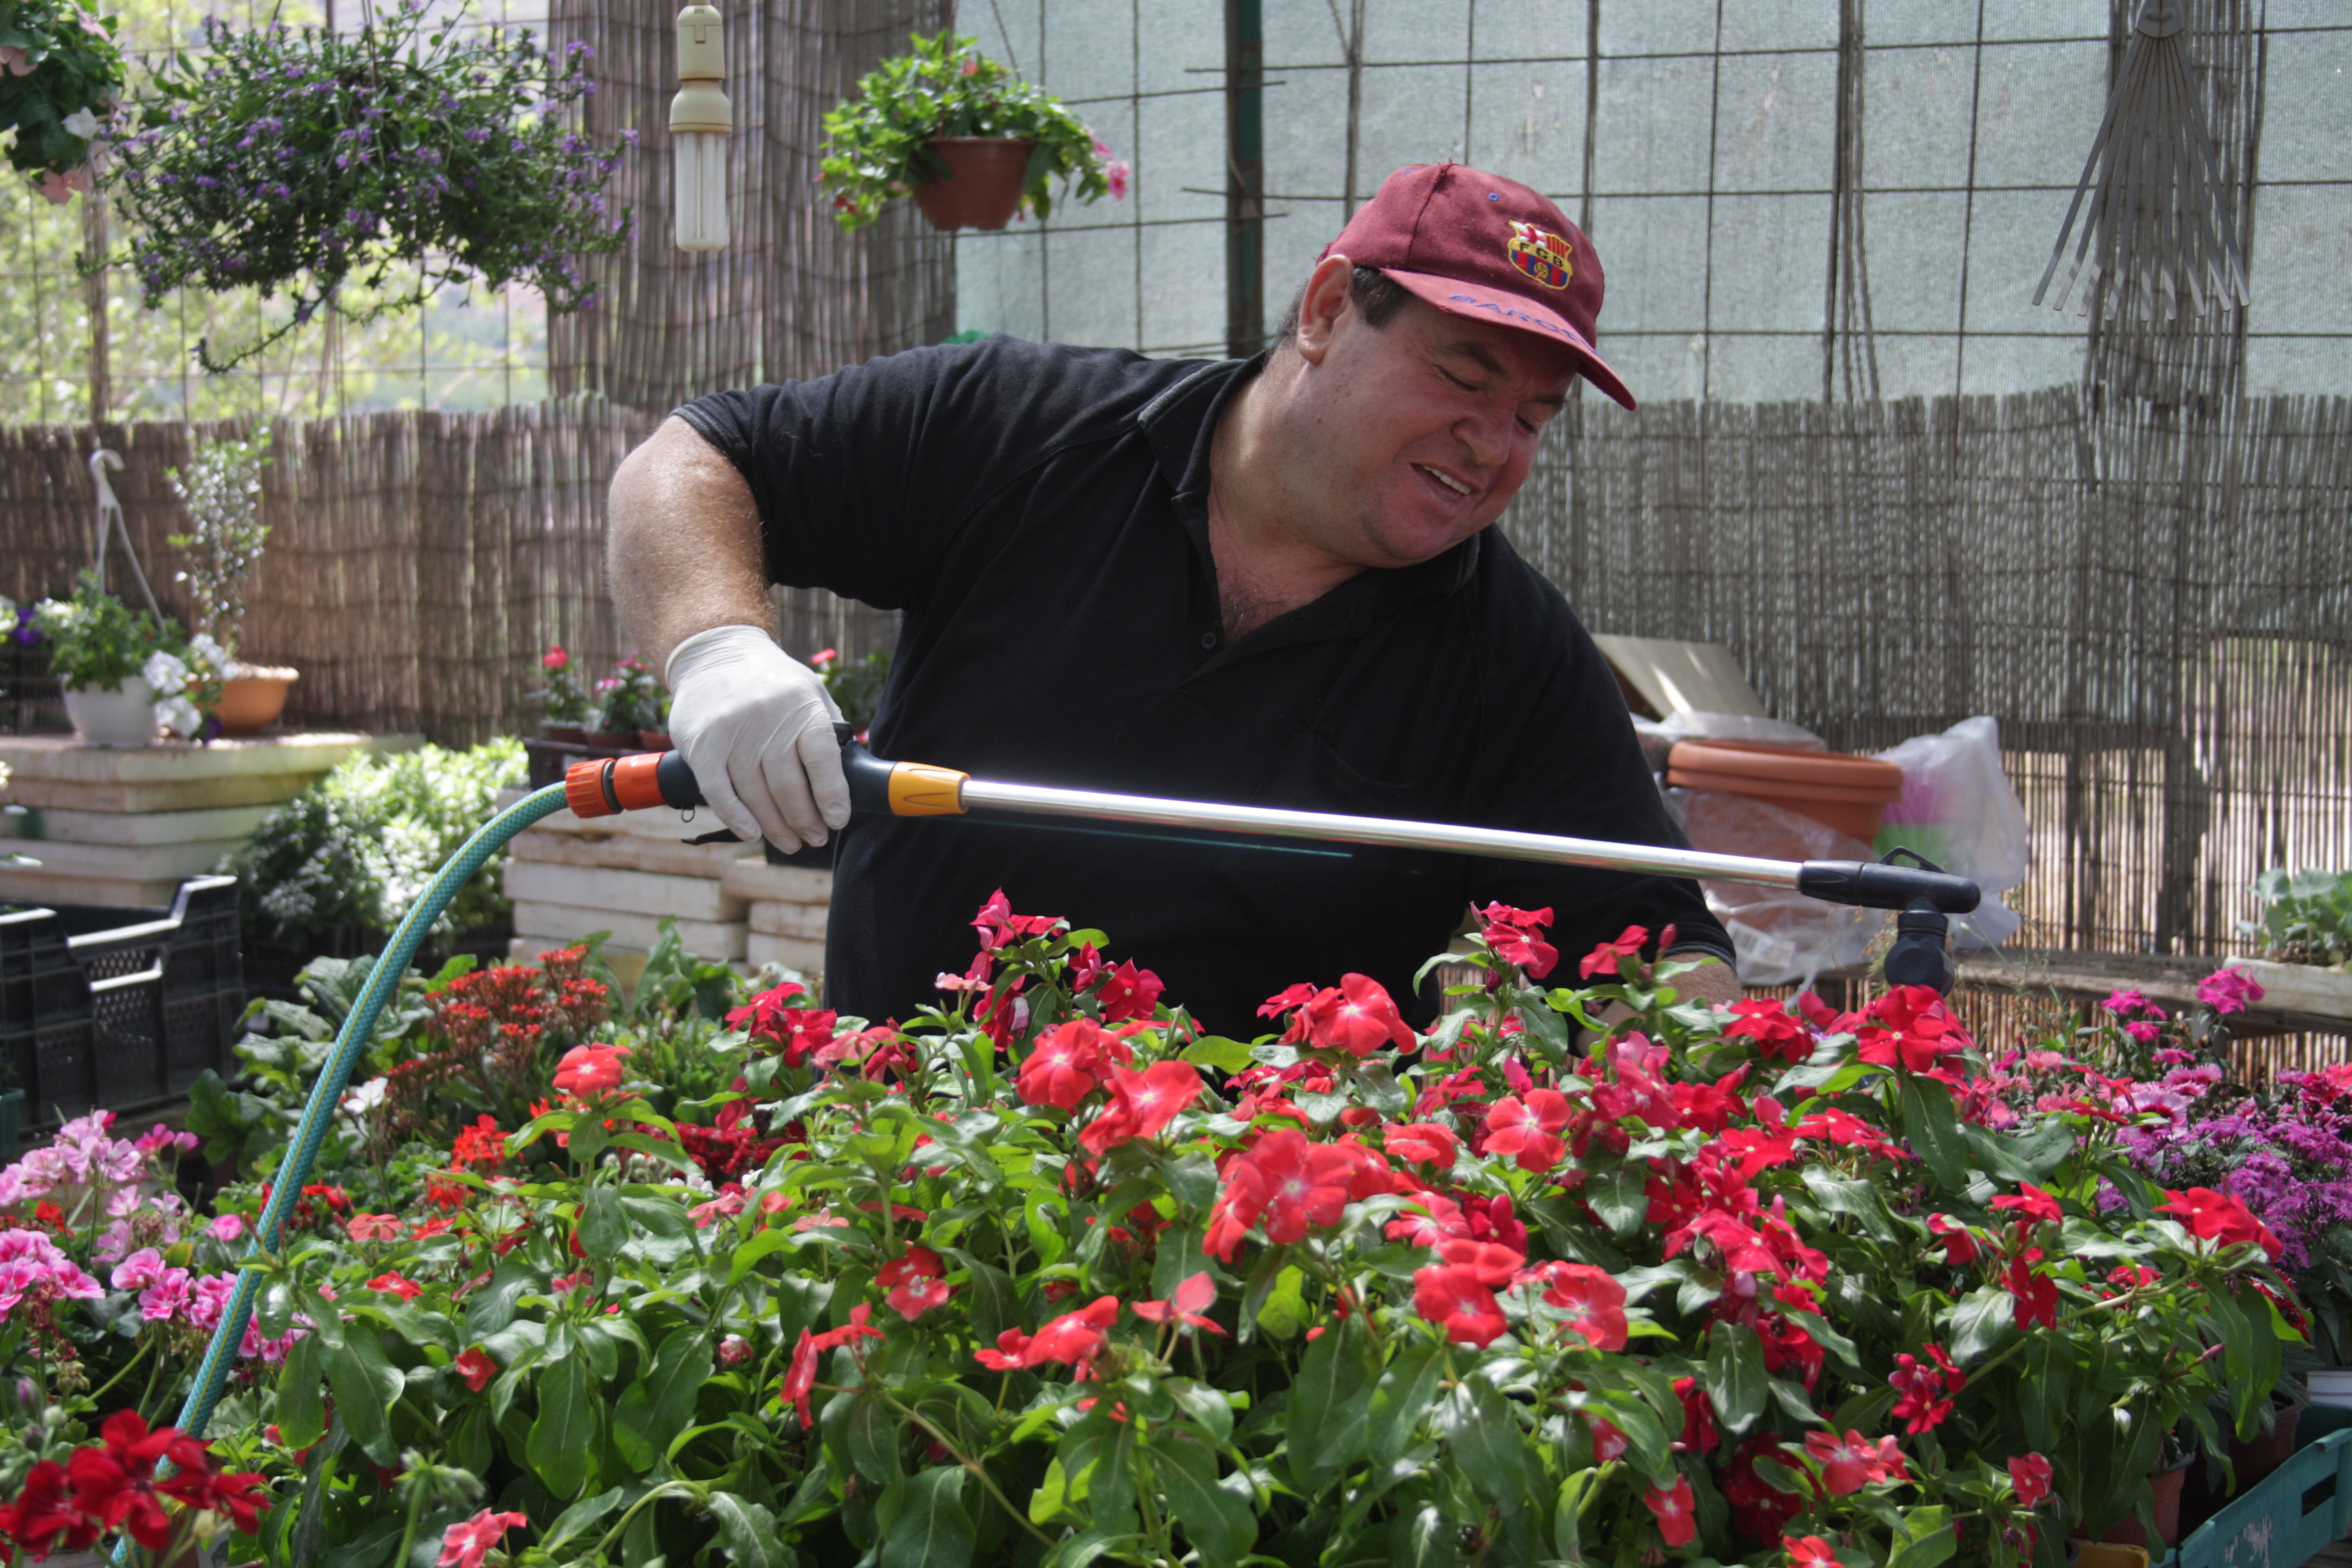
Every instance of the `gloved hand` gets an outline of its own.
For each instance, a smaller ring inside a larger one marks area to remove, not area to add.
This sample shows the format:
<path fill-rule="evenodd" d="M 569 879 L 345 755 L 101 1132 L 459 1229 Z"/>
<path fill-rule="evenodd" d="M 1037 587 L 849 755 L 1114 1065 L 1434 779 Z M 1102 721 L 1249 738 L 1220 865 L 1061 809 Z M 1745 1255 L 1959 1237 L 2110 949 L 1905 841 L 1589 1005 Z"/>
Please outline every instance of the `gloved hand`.
<path fill-rule="evenodd" d="M 749 843 L 763 837 L 783 853 L 823 843 L 850 820 L 850 798 L 833 725 L 842 715 L 816 673 L 782 652 L 764 630 L 734 624 L 688 637 L 670 654 L 665 676 L 673 698 L 667 730 L 719 821 Z"/>

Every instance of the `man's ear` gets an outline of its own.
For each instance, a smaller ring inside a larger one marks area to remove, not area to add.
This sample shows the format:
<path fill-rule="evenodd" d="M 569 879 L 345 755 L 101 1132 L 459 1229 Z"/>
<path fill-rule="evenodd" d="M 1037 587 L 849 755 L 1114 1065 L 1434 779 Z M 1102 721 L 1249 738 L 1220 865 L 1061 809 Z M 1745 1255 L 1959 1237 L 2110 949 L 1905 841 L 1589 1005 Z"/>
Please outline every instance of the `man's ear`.
<path fill-rule="evenodd" d="M 1339 321 L 1352 310 L 1349 293 L 1353 267 L 1346 256 L 1334 254 L 1325 257 L 1312 271 L 1300 302 L 1295 345 L 1302 358 L 1310 363 L 1320 363 L 1328 352 Z"/>

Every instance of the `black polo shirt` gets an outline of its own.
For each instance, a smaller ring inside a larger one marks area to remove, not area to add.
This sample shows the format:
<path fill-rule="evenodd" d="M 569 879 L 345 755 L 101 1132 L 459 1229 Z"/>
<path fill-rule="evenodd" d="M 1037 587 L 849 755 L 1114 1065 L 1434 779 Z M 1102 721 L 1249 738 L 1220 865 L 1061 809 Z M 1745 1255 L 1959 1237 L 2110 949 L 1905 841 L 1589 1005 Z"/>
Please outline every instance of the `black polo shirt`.
<path fill-rule="evenodd" d="M 1262 362 L 1176 362 L 1000 339 L 897 353 L 818 379 L 706 396 L 677 411 L 741 470 L 759 506 L 771 576 L 904 612 L 903 629 L 871 737 L 877 755 L 940 764 L 991 780 L 1468 824 L 1654 844 L 1682 843 L 1647 773 L 1614 679 L 1559 594 L 1493 529 L 1409 569 L 1367 572 L 1226 646 L 1206 528 L 1212 430 L 1227 397 Z M 1412 974 L 1449 941 L 1473 900 L 1550 908 L 1564 966 L 1628 925 L 1678 927 L 1681 944 L 1732 952 L 1692 881 L 1382 848 L 1208 837 L 1134 826 L 968 817 L 860 820 L 840 842 L 824 973 L 829 1005 L 876 1020 L 940 1000 L 935 976 L 965 969 L 976 947 L 971 916 L 1001 886 L 1015 910 L 1100 929 L 1213 1029 L 1250 1038 L 1261 1001 L 1293 983 L 1372 974 L 1412 1014 Z"/>

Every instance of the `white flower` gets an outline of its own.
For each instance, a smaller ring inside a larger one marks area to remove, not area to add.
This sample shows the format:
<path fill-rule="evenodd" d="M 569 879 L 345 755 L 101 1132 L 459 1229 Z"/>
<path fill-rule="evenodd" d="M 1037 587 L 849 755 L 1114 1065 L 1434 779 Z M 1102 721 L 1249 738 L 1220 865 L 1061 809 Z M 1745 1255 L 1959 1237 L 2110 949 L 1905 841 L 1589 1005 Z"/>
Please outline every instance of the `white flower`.
<path fill-rule="evenodd" d="M 153 714 L 156 724 L 184 738 L 194 734 L 203 722 L 203 716 L 184 694 L 174 694 L 153 703 Z"/>
<path fill-rule="evenodd" d="M 226 678 L 229 672 L 229 661 L 226 653 L 209 634 L 197 634 L 190 639 L 186 648 L 192 658 L 209 669 L 214 674 Z"/>
<path fill-rule="evenodd" d="M 0 595 L 0 622 L 5 622 L 12 626 L 16 619 L 18 609 L 17 604 L 4 595 Z"/>
<path fill-rule="evenodd" d="M 100 128 L 99 119 L 87 108 L 83 108 L 63 118 L 60 122 L 63 129 L 72 135 L 87 140 L 94 138 Z"/>
<path fill-rule="evenodd" d="M 184 662 L 168 651 L 159 650 L 149 656 L 142 670 L 142 677 L 152 689 L 160 693 L 179 691 L 187 685 L 189 671 Z"/>
<path fill-rule="evenodd" d="M 363 1118 L 384 1102 L 387 1090 L 386 1079 L 377 1077 L 345 1093 L 340 1104 L 344 1113 L 354 1118 Z"/>

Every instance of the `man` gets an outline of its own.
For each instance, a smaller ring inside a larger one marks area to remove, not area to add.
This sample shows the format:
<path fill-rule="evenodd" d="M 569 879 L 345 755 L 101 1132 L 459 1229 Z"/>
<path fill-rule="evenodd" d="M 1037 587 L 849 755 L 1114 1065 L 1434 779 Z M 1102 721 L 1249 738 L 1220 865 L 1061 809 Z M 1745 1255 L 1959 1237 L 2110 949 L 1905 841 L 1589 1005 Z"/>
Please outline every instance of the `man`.
<path fill-rule="evenodd" d="M 1603 278 L 1589 242 L 1535 191 L 1454 163 L 1394 174 L 1318 262 L 1275 348 L 1252 362 L 1186 363 L 1007 341 L 908 352 L 819 379 L 697 399 L 625 460 L 612 487 L 611 576 L 622 613 L 675 693 L 669 728 L 723 823 L 787 849 L 824 843 L 849 821 L 827 698 L 815 676 L 773 646 L 766 584 L 818 585 L 906 615 L 872 739 L 877 753 L 1013 782 L 1461 823 L 1648 843 L 1680 843 L 1643 763 L 1613 679 L 1558 593 L 1492 531 L 1578 374 L 1630 407 L 1633 399 L 1591 345 Z M 1570 960 L 1629 925 L 1677 929 L 1677 952 L 1712 959 L 1685 988 L 1719 1001 L 1736 994 L 1729 942 L 1689 881 L 1384 849 L 1217 838 L 1108 825 L 946 819 L 861 820 L 839 847 L 825 968 L 829 1005 L 870 1018 L 909 1014 L 972 954 L 971 913 L 999 886 L 1015 909 L 1100 928 L 1214 1030 L 1248 1037 L 1259 1002 L 1291 983 L 1372 974 L 1412 1013 L 1418 962 L 1444 947 L 1475 900 L 1555 910 L 1554 939 Z"/>

